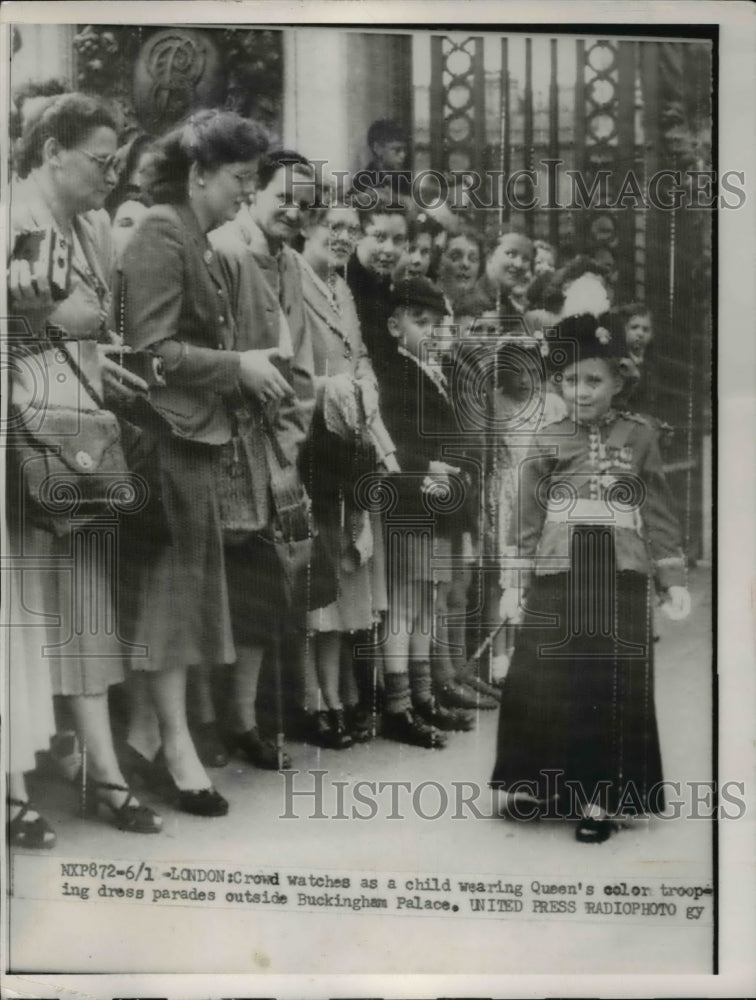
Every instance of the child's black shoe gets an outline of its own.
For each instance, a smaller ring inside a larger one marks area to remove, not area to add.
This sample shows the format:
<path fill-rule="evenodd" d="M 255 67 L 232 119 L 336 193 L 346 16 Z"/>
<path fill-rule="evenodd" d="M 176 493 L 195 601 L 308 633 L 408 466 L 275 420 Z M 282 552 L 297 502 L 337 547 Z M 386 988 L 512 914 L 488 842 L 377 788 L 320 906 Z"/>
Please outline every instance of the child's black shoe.
<path fill-rule="evenodd" d="M 429 725 L 411 710 L 407 710 L 400 712 L 385 712 L 383 718 L 382 736 L 400 742 L 432 749 L 440 749 L 446 747 L 446 736 L 433 726 Z"/>
<path fill-rule="evenodd" d="M 475 725 L 474 717 L 466 710 L 458 708 L 446 708 L 441 705 L 433 698 L 427 701 L 416 704 L 415 709 L 416 713 L 428 724 L 444 731 L 471 731 Z"/>
<path fill-rule="evenodd" d="M 439 703 L 447 708 L 482 709 L 491 710 L 499 707 L 499 702 L 490 696 L 474 691 L 463 684 L 455 682 L 450 682 L 438 688 L 436 693 Z"/>

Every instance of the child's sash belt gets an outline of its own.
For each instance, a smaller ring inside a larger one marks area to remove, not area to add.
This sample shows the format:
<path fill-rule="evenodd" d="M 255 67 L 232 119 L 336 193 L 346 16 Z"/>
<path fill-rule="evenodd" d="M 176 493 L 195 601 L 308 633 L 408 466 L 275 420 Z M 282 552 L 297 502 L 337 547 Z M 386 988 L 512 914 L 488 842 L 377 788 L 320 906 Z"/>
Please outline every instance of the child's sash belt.
<path fill-rule="evenodd" d="M 547 508 L 546 520 L 553 522 L 583 524 L 606 524 L 616 527 L 629 529 L 641 534 L 641 522 L 639 510 L 628 507 L 624 509 L 604 501 L 585 498 L 577 498 L 571 505 L 563 507 L 551 506 Z"/>

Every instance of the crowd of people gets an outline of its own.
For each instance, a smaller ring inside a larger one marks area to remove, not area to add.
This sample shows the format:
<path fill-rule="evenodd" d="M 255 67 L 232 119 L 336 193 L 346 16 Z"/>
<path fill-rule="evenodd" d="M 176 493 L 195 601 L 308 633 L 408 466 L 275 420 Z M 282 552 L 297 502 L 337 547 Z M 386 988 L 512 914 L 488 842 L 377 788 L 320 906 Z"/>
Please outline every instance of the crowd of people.
<path fill-rule="evenodd" d="M 12 186 L 9 297 L 12 316 L 23 319 L 23 338 L 9 343 L 20 371 L 31 357 L 50 377 L 63 358 L 86 397 L 89 414 L 64 449 L 72 476 L 99 471 L 106 414 L 117 419 L 126 475 L 145 485 L 143 505 L 118 519 L 118 561 L 88 563 L 86 588 L 67 569 L 84 522 L 97 531 L 98 497 L 88 517 L 63 517 L 30 486 L 29 448 L 49 457 L 51 440 L 30 427 L 22 376 L 12 380 L 11 406 L 28 436 L 8 457 L 8 532 L 13 556 L 10 613 L 32 608 L 46 623 L 11 629 L 9 835 L 17 847 L 50 848 L 56 834 L 28 797 L 25 779 L 42 754 L 81 790 L 85 814 L 107 816 L 122 831 L 158 833 L 162 818 L 138 797 L 146 785 L 185 813 L 217 818 L 230 808 L 207 774 L 236 754 L 260 768 L 288 768 L 301 741 L 337 751 L 380 738 L 437 750 L 476 725 L 477 711 L 500 709 L 494 785 L 516 802 L 522 781 L 534 781 L 525 798 L 540 803 L 539 773 L 554 766 L 585 782 L 612 779 L 607 802 L 579 819 L 579 839 L 604 840 L 628 782 L 637 782 L 643 813 L 664 808 L 647 793 L 661 773 L 652 697 L 651 587 L 654 576 L 673 614 L 685 615 L 684 560 L 659 457 L 659 424 L 646 407 L 653 320 L 643 303 L 614 304 L 610 276 L 585 256 L 561 261 L 558 247 L 501 229 L 486 239 L 476 220 L 442 205 L 421 211 L 385 189 L 386 173 L 403 169 L 408 144 L 400 128 L 387 121 L 370 127 L 372 198 L 337 198 L 302 152 L 274 147 L 259 124 L 224 110 L 200 110 L 162 137 L 139 136 L 120 146 L 118 124 L 101 100 L 78 93 L 43 95 L 22 110 Z M 75 652 L 54 650 L 72 616 L 91 622 L 105 594 L 114 606 L 124 655 L 104 656 L 98 630 L 78 630 Z M 564 628 L 574 588 L 611 617 L 609 629 Z M 542 656 L 543 646 L 562 642 L 559 657 Z M 596 568 L 611 552 L 609 578 Z M 580 527 L 568 532 L 571 509 Z"/>

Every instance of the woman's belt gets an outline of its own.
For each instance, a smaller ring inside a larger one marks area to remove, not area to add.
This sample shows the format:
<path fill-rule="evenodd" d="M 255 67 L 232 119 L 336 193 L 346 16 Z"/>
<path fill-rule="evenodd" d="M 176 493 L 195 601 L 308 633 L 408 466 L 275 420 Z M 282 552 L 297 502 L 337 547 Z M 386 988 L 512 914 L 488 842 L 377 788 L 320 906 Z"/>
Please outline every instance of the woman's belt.
<path fill-rule="evenodd" d="M 546 520 L 552 522 L 581 524 L 605 524 L 635 531 L 640 535 L 642 525 L 640 514 L 637 508 L 620 507 L 602 500 L 595 500 L 587 498 L 576 498 L 571 504 L 559 507 L 551 506 L 547 507 Z"/>

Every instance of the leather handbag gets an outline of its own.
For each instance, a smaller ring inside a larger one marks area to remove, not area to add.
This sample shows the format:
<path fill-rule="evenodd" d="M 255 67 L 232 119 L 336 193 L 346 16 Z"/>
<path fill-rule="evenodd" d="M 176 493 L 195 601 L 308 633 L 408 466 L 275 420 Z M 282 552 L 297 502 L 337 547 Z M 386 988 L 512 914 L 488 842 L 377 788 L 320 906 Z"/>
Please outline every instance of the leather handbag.
<path fill-rule="evenodd" d="M 312 552 L 314 531 L 311 510 L 311 502 L 300 477 L 298 467 L 286 462 L 273 432 L 267 434 L 265 440 L 268 456 L 273 515 L 269 528 L 262 536 L 273 544 L 281 567 L 285 593 L 289 608 L 306 607 L 309 571 Z"/>
<path fill-rule="evenodd" d="M 61 340 L 16 360 L 13 366 L 9 430 L 23 487 L 22 497 L 30 501 L 35 518 L 60 535 L 68 531 L 71 517 L 90 519 L 112 512 L 120 488 L 133 489 L 121 441 L 121 428 L 115 414 L 105 408 L 99 393 L 84 373 L 65 342 Z"/>
<path fill-rule="evenodd" d="M 230 441 L 220 446 L 219 475 L 217 485 L 217 493 L 223 537 L 226 544 L 240 544 L 261 531 L 269 524 L 271 513 L 271 503 L 266 476 L 261 474 L 267 465 L 267 455 L 261 435 L 261 427 L 244 407 L 239 407 L 232 415 L 233 436 Z"/>
<path fill-rule="evenodd" d="M 289 463 L 281 453 L 275 434 L 264 419 L 252 414 L 242 405 L 233 414 L 233 435 L 230 441 L 220 447 L 220 469 L 217 492 L 224 541 L 229 544 L 239 544 L 254 534 L 267 535 L 270 540 L 300 541 L 310 537 L 309 499 L 302 484 L 298 469 Z"/>
<path fill-rule="evenodd" d="M 282 571 L 287 603 L 292 607 L 304 600 L 307 583 L 307 570 L 311 556 L 313 531 L 310 500 L 302 483 L 298 467 L 288 462 L 282 452 L 274 431 L 264 418 L 257 418 L 243 405 L 234 412 L 234 434 L 231 441 L 221 447 L 220 465 L 217 492 L 224 543 L 231 545 L 242 544 L 254 535 L 273 546 Z"/>

